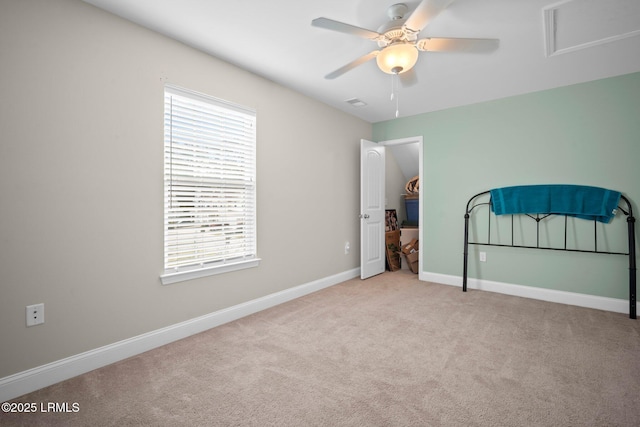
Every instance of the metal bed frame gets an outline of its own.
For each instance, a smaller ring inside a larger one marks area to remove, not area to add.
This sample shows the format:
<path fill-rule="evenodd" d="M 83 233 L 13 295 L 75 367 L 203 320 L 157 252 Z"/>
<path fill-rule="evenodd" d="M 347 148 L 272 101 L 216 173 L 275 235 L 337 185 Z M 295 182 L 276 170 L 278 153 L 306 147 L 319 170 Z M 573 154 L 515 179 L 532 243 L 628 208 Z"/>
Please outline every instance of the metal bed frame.
<path fill-rule="evenodd" d="M 575 252 L 598 253 L 602 254 L 629 255 L 629 318 L 636 319 L 636 261 L 635 238 L 635 222 L 630 201 L 622 194 L 620 200 L 626 204 L 625 208 L 618 206 L 620 211 L 627 216 L 628 232 L 628 252 L 615 252 L 598 250 L 597 241 L 597 224 L 594 219 L 594 250 L 588 250 L 567 248 L 567 215 L 549 213 L 532 215 L 528 214 L 523 214 L 536 222 L 536 246 L 520 245 L 514 244 L 514 214 L 511 215 L 511 244 L 491 243 L 491 211 L 488 216 L 487 242 L 469 242 L 469 222 L 470 214 L 476 207 L 486 205 L 490 207 L 491 201 L 472 204 L 475 199 L 490 193 L 490 191 L 485 191 L 472 196 L 467 203 L 465 215 L 463 281 L 463 292 L 467 292 L 468 262 L 468 245 L 477 245 L 536 249 Z M 540 222 L 546 218 L 553 215 L 565 217 L 564 226 L 564 247 L 540 247 Z"/>

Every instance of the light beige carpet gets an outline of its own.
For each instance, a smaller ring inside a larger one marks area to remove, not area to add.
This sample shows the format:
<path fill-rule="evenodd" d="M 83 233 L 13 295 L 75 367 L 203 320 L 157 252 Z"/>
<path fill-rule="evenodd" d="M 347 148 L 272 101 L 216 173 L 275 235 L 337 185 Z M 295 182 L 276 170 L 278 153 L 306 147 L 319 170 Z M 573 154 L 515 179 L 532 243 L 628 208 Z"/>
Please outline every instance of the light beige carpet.
<path fill-rule="evenodd" d="M 624 315 L 472 290 L 464 295 L 459 288 L 422 282 L 402 271 L 381 275 L 365 281 L 355 279 L 16 399 L 22 402 L 65 402 L 79 404 L 78 413 L 0 414 L 0 425 L 128 426 L 571 426 L 631 426 L 640 424 L 640 325 Z"/>

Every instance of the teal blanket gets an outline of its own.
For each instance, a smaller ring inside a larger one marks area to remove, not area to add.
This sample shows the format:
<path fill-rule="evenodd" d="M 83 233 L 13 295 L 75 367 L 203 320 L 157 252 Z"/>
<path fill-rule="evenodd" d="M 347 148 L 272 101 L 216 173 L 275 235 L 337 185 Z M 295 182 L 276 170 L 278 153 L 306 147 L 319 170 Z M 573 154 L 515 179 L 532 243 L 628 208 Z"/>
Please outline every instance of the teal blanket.
<path fill-rule="evenodd" d="M 505 187 L 490 190 L 492 209 L 496 215 L 513 214 L 554 214 L 572 216 L 584 219 L 594 220 L 605 223 L 609 223 L 616 213 L 620 197 L 620 192 L 597 187 L 559 184 L 557 185 L 536 185 Z"/>

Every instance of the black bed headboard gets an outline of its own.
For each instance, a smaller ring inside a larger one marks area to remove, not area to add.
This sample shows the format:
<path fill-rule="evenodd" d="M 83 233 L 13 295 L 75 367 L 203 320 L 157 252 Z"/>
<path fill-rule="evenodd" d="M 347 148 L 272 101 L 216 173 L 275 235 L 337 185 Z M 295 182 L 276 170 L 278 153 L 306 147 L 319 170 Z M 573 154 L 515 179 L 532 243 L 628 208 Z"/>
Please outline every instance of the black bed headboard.
<path fill-rule="evenodd" d="M 511 243 L 491 243 L 491 217 L 493 213 L 491 195 L 492 189 L 475 195 L 468 200 L 465 212 L 463 278 L 463 292 L 467 292 L 468 262 L 468 251 L 469 245 L 478 245 L 536 249 L 575 252 L 583 252 L 616 255 L 625 255 L 629 257 L 629 315 L 630 319 L 636 319 L 636 261 L 635 238 L 635 221 L 631 203 L 628 198 L 620 194 L 619 203 L 617 209 L 626 216 L 628 239 L 628 250 L 623 252 L 604 250 L 598 248 L 598 231 L 594 220 L 593 236 L 594 245 L 593 249 L 568 248 L 567 243 L 567 215 L 553 212 L 544 212 L 516 214 L 511 214 Z M 540 222 L 551 216 L 564 216 L 564 245 L 559 247 L 540 246 Z M 480 242 L 473 242 L 469 240 L 470 217 L 476 208 L 481 206 L 487 206 L 491 208 L 487 231 L 487 240 Z M 514 231 L 513 219 L 515 215 L 522 215 L 536 222 L 536 245 L 520 244 L 515 244 L 513 235 Z"/>

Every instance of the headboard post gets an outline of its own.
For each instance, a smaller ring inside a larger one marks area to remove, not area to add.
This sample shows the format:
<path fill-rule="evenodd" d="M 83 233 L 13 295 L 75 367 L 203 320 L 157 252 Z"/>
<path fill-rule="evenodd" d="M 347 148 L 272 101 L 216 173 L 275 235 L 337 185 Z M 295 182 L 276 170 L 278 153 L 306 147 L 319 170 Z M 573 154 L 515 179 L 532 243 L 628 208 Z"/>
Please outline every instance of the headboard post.
<path fill-rule="evenodd" d="M 629 245 L 629 294 L 630 298 L 629 302 L 630 306 L 629 311 L 630 318 L 636 319 L 636 262 L 635 239 L 635 219 L 632 215 L 631 209 L 627 218 L 628 227 Z M 631 204 L 627 201 L 627 202 L 631 208 Z"/>
<path fill-rule="evenodd" d="M 465 220 L 464 243 L 464 251 L 463 258 L 464 256 L 463 265 L 463 292 L 467 292 L 468 258 L 468 239 L 469 217 L 470 217 L 467 211 L 464 216 Z"/>

